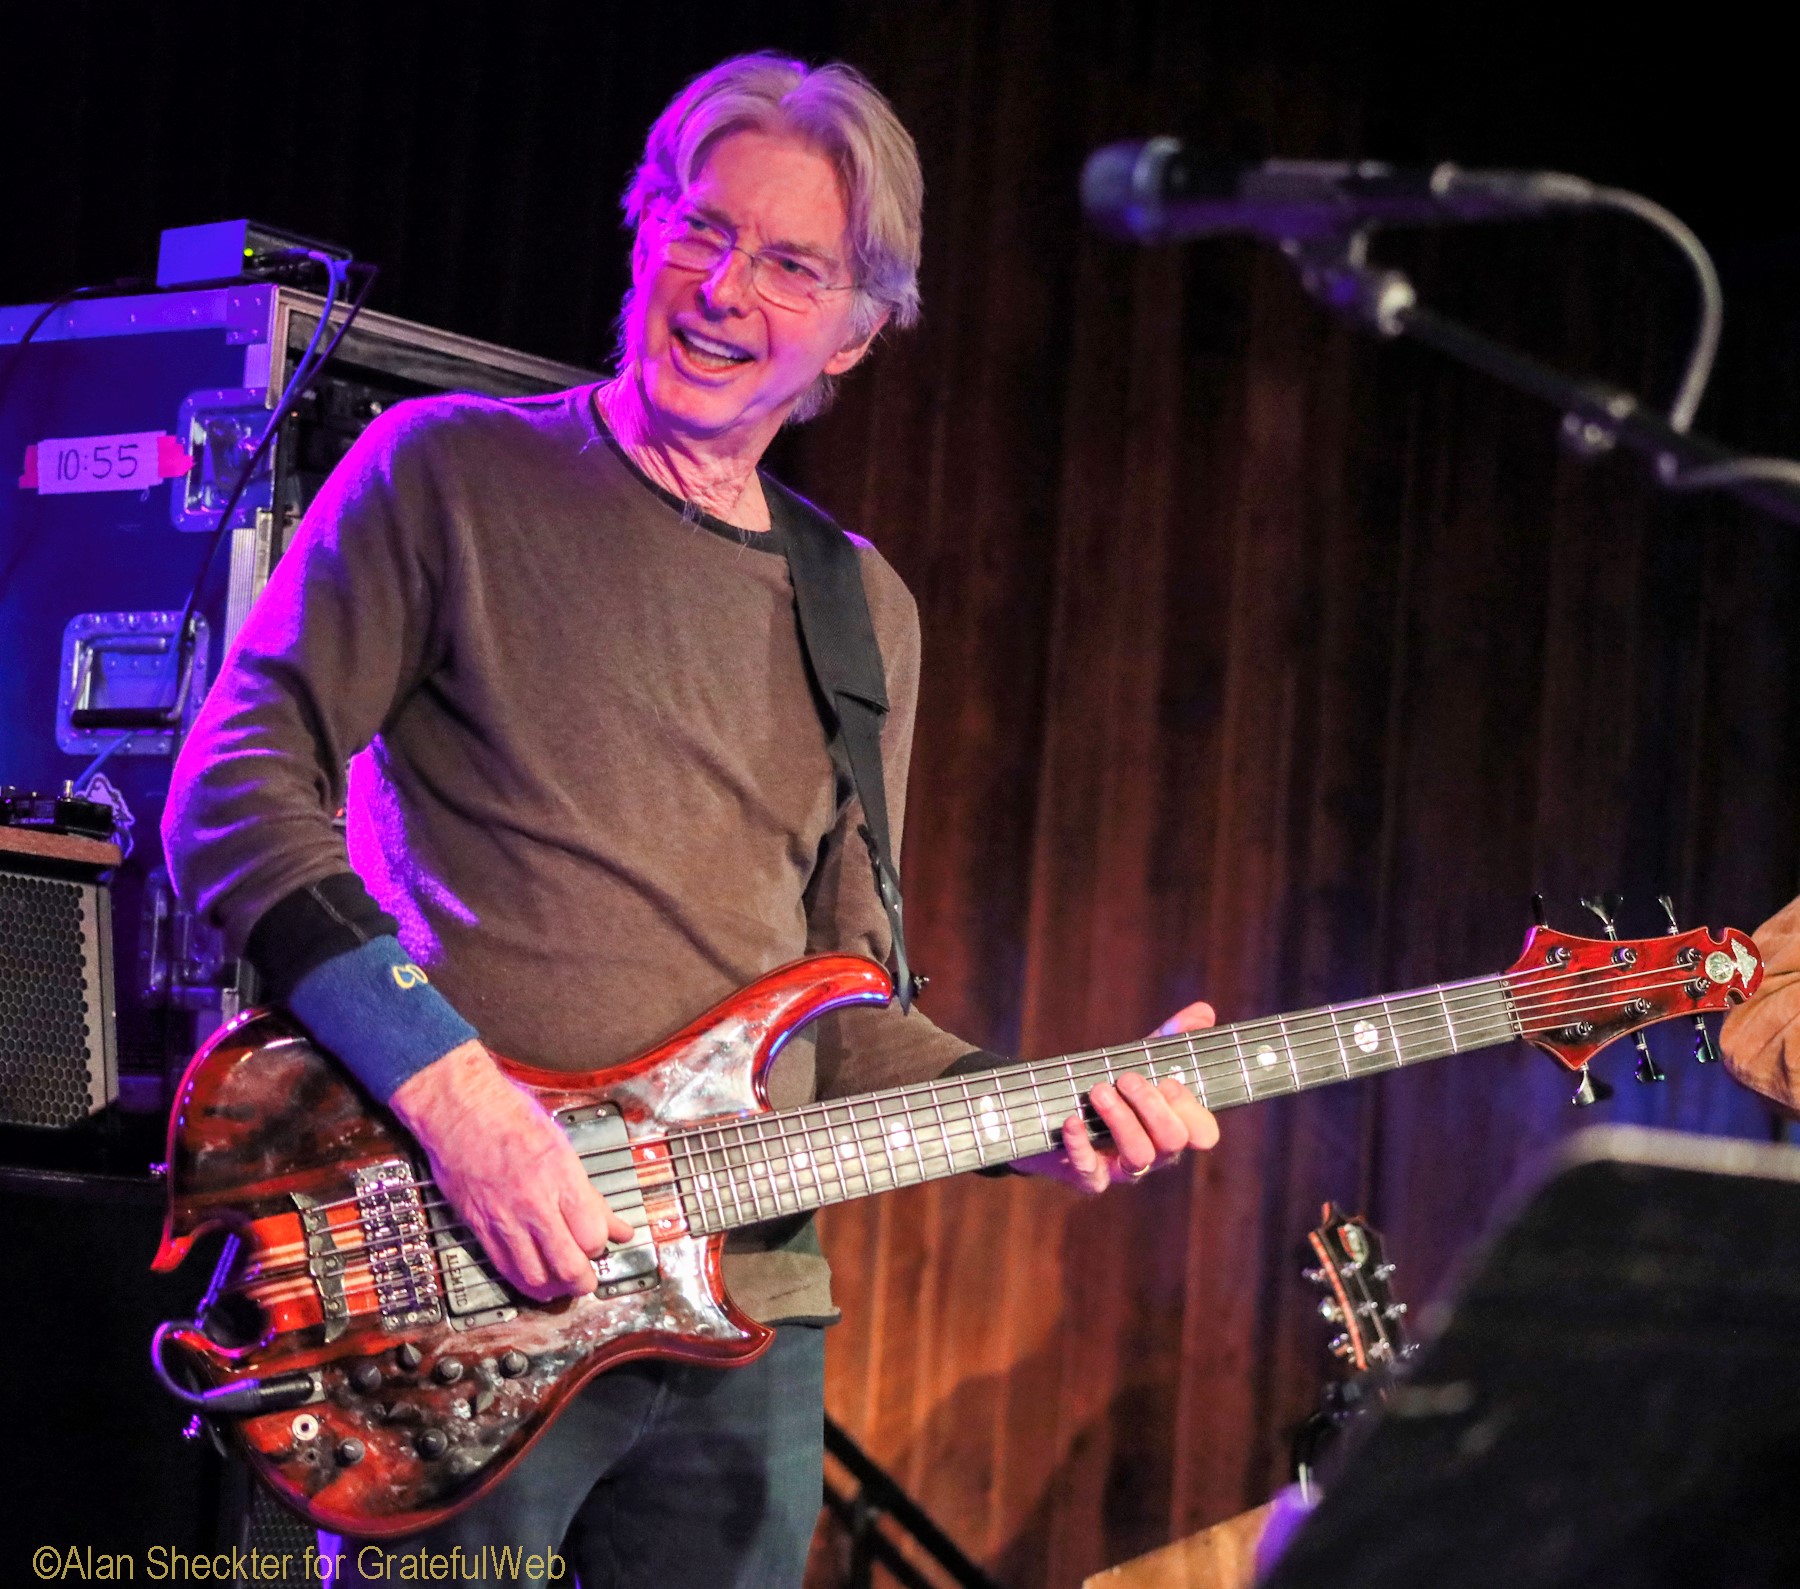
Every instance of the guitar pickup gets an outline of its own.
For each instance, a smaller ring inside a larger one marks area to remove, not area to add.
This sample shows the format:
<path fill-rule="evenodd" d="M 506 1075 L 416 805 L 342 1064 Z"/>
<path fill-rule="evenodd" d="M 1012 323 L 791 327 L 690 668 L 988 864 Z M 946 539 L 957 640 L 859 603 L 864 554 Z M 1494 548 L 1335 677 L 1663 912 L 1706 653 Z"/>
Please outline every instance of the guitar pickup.
<path fill-rule="evenodd" d="M 614 1246 L 594 1261 L 597 1296 L 609 1298 L 649 1289 L 657 1283 L 659 1263 L 626 1123 L 616 1106 L 592 1105 L 559 1113 L 556 1118 L 566 1132 L 591 1181 L 614 1212 L 634 1228 L 630 1241 Z"/>

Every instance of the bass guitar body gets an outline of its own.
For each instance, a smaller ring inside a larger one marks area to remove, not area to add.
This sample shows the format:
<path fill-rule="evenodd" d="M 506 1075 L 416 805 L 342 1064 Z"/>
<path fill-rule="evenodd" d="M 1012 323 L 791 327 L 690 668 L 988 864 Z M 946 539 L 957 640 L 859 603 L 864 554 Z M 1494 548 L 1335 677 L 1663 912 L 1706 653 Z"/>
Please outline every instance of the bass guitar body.
<path fill-rule="evenodd" d="M 786 1038 L 825 1010 L 848 1003 L 885 1003 L 892 989 L 882 968 L 850 956 L 825 956 L 773 971 L 653 1050 L 611 1070 L 577 1075 L 505 1065 L 566 1128 L 592 1179 L 635 1234 L 597 1261 L 594 1292 L 546 1306 L 521 1297 L 500 1281 L 430 1181 L 415 1143 L 291 1023 L 254 1011 L 222 1030 L 189 1066 L 172 1111 L 168 1164 L 170 1211 L 155 1268 L 177 1267 L 203 1232 L 224 1226 L 236 1240 L 206 1324 L 178 1326 L 168 1338 L 208 1386 L 278 1384 L 273 1407 L 229 1423 L 249 1463 L 283 1499 L 321 1526 L 373 1539 L 419 1531 L 444 1517 L 510 1468 L 593 1374 L 629 1359 L 654 1356 L 729 1367 L 760 1355 L 773 1333 L 734 1307 L 721 1282 L 722 1231 L 696 1233 L 680 1198 L 670 1136 L 688 1125 L 766 1115 L 765 1074 Z"/>

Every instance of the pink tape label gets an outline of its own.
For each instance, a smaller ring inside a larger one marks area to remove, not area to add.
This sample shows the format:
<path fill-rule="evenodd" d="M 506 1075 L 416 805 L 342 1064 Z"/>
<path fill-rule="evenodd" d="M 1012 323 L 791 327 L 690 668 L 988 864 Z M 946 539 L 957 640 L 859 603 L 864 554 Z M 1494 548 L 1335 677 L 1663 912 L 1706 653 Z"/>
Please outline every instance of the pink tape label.
<path fill-rule="evenodd" d="M 26 449 L 19 485 L 44 495 L 146 490 L 167 478 L 187 474 L 194 462 L 172 434 L 143 432 L 44 440 Z"/>

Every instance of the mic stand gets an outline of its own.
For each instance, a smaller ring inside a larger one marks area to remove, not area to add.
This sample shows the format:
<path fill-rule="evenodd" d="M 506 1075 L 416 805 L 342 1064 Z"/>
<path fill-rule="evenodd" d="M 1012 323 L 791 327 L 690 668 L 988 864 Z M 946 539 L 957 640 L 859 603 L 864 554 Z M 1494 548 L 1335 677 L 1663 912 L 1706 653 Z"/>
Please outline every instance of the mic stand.
<path fill-rule="evenodd" d="M 1511 387 L 1542 399 L 1562 411 L 1561 439 L 1578 455 L 1595 458 L 1619 445 L 1649 458 L 1656 483 L 1673 490 L 1722 489 L 1780 519 L 1800 525 L 1800 465 L 1786 460 L 1750 457 L 1703 437 L 1676 430 L 1631 393 L 1599 381 L 1576 379 L 1503 345 L 1419 304 L 1415 287 L 1403 272 L 1369 263 L 1366 231 L 1347 235 L 1282 242 L 1282 250 L 1295 265 L 1307 294 L 1347 319 L 1386 338 L 1408 336 Z"/>

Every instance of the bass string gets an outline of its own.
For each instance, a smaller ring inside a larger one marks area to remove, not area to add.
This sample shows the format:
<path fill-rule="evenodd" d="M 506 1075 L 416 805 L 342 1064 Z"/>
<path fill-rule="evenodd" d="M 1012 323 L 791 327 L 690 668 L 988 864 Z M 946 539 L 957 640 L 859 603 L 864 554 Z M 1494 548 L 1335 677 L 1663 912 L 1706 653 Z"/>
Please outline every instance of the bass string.
<path fill-rule="evenodd" d="M 946 1100 L 967 1102 L 962 1084 L 983 1076 L 1033 1079 L 978 1095 L 1000 1099 L 1009 1117 L 1021 1101 L 1040 1102 L 1042 1086 L 1035 1077 L 1061 1069 L 1052 1085 L 1082 1090 L 1083 1084 L 1109 1078 L 1115 1061 L 1133 1063 L 1139 1054 L 1151 1062 L 1186 1057 L 1190 1064 L 1169 1067 L 1183 1072 L 1192 1067 L 1199 1088 L 1243 1075 L 1247 1061 L 1238 1047 L 1242 1034 L 1274 1028 L 1303 1077 L 1296 1090 L 1305 1090 L 1330 1078 L 1351 1079 L 1393 1068 L 1401 1059 L 1377 1065 L 1349 1060 L 1338 1025 L 1359 1011 L 1380 1012 L 1398 1048 L 1421 1031 L 1452 1028 L 1451 998 L 1466 1019 L 1479 1006 L 1492 1011 L 1493 1000 L 1528 975 L 1535 979 L 1533 996 L 1511 999 L 1514 1013 L 1540 1017 L 1539 1033 L 1613 1005 L 1627 984 L 1664 974 L 1666 968 L 1620 967 L 1616 970 L 1537 973 L 1492 977 L 1270 1018 L 1002 1068 L 964 1078 L 909 1085 L 773 1115 L 751 1116 L 670 1133 L 667 1140 L 690 1142 L 736 1132 L 738 1142 L 708 1142 L 700 1148 L 709 1155 L 750 1148 L 744 1133 L 763 1135 L 772 1127 L 785 1146 L 792 1141 L 784 1122 L 806 1116 L 817 1118 L 802 1131 L 838 1130 L 828 1115 L 833 1108 L 849 1112 L 852 1104 L 875 1109 L 875 1119 L 850 1117 L 856 1141 L 884 1152 L 887 1122 L 913 1114 L 922 1100 L 938 1111 Z M 1590 979 L 1580 987 L 1546 994 L 1534 990 L 1538 981 L 1572 981 L 1580 976 Z M 1323 1022 L 1333 1029 L 1295 1042 L 1284 1028 Z M 1695 978 L 1681 975 L 1631 991 L 1643 993 L 1679 986 Z M 579 1155 L 584 1163 L 630 1152 L 616 1146 Z M 357 1206 L 354 1195 L 314 1205 L 321 1211 Z M 1416 1014 L 1396 1016 L 1391 1006 L 1403 1000 L 1425 1006 Z M 1281 1095 L 1279 1064 L 1270 1070 L 1267 1096 Z M 422 1177 L 411 1184 L 436 1191 L 435 1182 Z M 899 1114 L 882 1116 L 883 1104 L 899 1104 Z M 1468 1046 L 1485 1046 L 1513 1035 L 1509 1027 L 1504 1036 Z M 1215 1061 L 1201 1058 L 1202 1048 L 1220 1053 Z M 1239 1103 L 1259 1096 L 1253 1086 Z M 1534 1032 L 1521 1018 L 1521 1036 Z M 1555 1019 L 1543 1019 L 1545 1008 L 1555 1009 Z M 1320 1064 L 1320 1054 L 1340 1056 Z M 442 1200 L 422 1206 L 448 1208 Z"/>
<path fill-rule="evenodd" d="M 1194 1033 L 1195 1042 L 1165 1040 L 1026 1064 L 811 1105 L 774 1115 L 747 1116 L 730 1122 L 713 1122 L 669 1134 L 668 1141 L 699 1141 L 706 1153 L 746 1150 L 772 1135 L 786 1144 L 794 1140 L 787 1126 L 841 1140 L 845 1125 L 854 1133 L 849 1140 L 882 1150 L 891 1128 L 948 1105 L 959 1115 L 985 1099 L 994 1099 L 1008 1116 L 1037 1114 L 1045 1090 L 1080 1092 L 1095 1081 L 1107 1079 L 1120 1062 L 1128 1069 L 1142 1059 L 1177 1059 L 1165 1072 L 1183 1080 L 1190 1069 L 1203 1096 L 1218 1092 L 1223 1081 L 1242 1086 L 1254 1054 L 1241 1048 L 1242 1026 Z M 1283 1048 L 1293 1055 L 1293 1065 L 1261 1066 L 1264 1088 L 1245 1086 L 1244 1096 L 1220 1100 L 1221 1107 L 1392 1069 L 1409 1061 L 1384 1055 L 1379 1065 L 1350 1055 L 1340 1029 L 1286 1037 Z M 1500 1009 L 1490 1011 L 1494 1029 L 1444 1052 L 1494 1045 L 1516 1036 L 1537 1036 L 1616 1005 L 1618 988 L 1595 990 L 1591 987 L 1513 1004 L 1528 1017 L 1519 1030 L 1499 1027 Z M 1416 1016 L 1384 1020 L 1399 1051 L 1422 1032 L 1449 1032 L 1443 1013 L 1428 1008 Z M 1692 978 L 1682 976 L 1629 989 L 1640 995 L 1683 985 Z M 1643 983 L 1660 971 L 1621 972 L 1614 983 Z M 1202 1047 L 1222 1054 L 1212 1061 L 1201 1057 Z M 999 1081 L 999 1087 L 971 1090 L 982 1081 Z M 1255 1029 L 1273 1028 L 1274 1022 L 1245 1023 Z M 1298 1087 L 1287 1085 L 1294 1071 L 1299 1075 Z"/>

